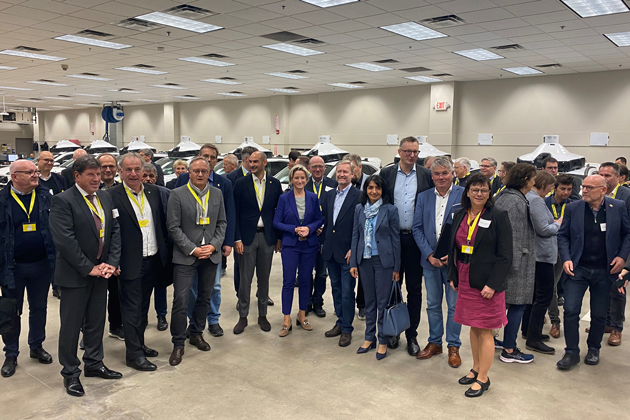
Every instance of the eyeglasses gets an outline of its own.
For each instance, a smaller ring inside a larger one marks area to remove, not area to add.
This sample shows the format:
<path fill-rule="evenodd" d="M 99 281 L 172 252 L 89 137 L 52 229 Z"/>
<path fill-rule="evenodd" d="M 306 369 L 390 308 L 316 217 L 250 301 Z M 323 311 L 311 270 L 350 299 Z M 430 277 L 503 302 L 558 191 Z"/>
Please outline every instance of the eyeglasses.
<path fill-rule="evenodd" d="M 217 158 L 217 156 L 209 155 L 203 155 L 201 156 L 207 160 L 216 160 Z"/>
<path fill-rule="evenodd" d="M 490 168 L 494 166 L 489 165 L 482 165 L 479 167 L 486 168 Z"/>
<path fill-rule="evenodd" d="M 419 151 L 415 150 L 400 150 L 400 152 L 401 152 L 408 156 L 414 155 L 418 155 L 419 153 Z"/>
<path fill-rule="evenodd" d="M 27 174 L 29 176 L 38 175 L 38 172 L 33 170 L 27 171 L 17 171 L 17 170 L 13 172 L 16 173 L 20 173 Z"/>
<path fill-rule="evenodd" d="M 587 185 L 583 185 L 581 186 L 584 191 L 592 191 L 593 189 L 600 188 L 607 188 L 604 186 L 597 186 Z"/>
<path fill-rule="evenodd" d="M 468 190 L 474 195 L 484 194 L 483 195 L 490 193 L 489 192 L 491 191 L 488 189 L 472 189 Z"/>
<path fill-rule="evenodd" d="M 116 168 L 116 166 L 114 165 L 101 165 L 101 169 L 105 169 L 105 170 L 109 169 L 110 170 Z"/>
<path fill-rule="evenodd" d="M 52 159 L 39 159 L 42 161 L 46 163 L 54 163 L 54 160 Z"/>
<path fill-rule="evenodd" d="M 191 172 L 196 175 L 205 175 L 209 173 L 209 170 L 201 169 L 202 170 L 197 169 L 196 170 L 192 170 Z"/>
<path fill-rule="evenodd" d="M 320 169 L 324 169 L 326 167 L 323 165 L 314 165 L 309 167 L 314 170 Z"/>

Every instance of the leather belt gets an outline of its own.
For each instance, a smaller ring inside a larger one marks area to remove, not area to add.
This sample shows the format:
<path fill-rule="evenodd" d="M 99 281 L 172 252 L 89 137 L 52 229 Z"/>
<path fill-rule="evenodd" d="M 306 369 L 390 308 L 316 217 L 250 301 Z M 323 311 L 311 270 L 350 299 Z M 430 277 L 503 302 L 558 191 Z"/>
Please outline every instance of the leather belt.
<path fill-rule="evenodd" d="M 262 232 L 264 232 L 264 227 L 257 227 L 256 230 L 257 233 Z"/>
<path fill-rule="evenodd" d="M 399 231 L 401 232 L 399 233 L 404 234 L 412 234 L 412 230 L 410 229 L 403 229 Z"/>

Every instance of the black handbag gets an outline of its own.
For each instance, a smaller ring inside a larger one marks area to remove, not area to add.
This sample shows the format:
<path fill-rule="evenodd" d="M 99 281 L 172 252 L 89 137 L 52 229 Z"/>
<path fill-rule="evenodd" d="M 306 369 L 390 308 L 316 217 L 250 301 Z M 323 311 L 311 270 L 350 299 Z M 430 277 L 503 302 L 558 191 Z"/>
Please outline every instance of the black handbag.
<path fill-rule="evenodd" d="M 15 333 L 17 329 L 17 324 L 19 321 L 19 316 L 16 301 L 13 299 L 5 297 L 0 297 L 0 335 L 3 335 Z"/>
<path fill-rule="evenodd" d="M 386 310 L 383 321 L 383 334 L 386 336 L 398 336 L 408 328 L 410 327 L 410 320 L 407 306 L 400 297 L 402 296 L 399 282 L 393 281 L 390 297 L 390 302 L 395 301 Z"/>

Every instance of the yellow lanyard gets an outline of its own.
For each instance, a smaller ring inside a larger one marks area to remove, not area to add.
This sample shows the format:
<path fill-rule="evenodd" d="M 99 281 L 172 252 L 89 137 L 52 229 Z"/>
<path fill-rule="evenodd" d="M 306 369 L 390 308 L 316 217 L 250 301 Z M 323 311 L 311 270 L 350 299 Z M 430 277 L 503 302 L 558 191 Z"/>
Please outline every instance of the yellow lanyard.
<path fill-rule="evenodd" d="M 136 204 L 136 205 L 140 211 L 142 216 L 144 216 L 145 198 L 144 192 L 143 190 L 140 194 L 141 198 L 141 204 L 140 202 L 139 204 L 131 190 L 125 185 L 124 187 L 126 191 L 128 196 L 132 202 Z"/>
<path fill-rule="evenodd" d="M 455 183 L 455 185 L 460 185 L 460 181 L 459 178 L 456 178 Z M 463 179 L 469 176 L 470 174 L 470 172 L 468 172 Z"/>
<path fill-rule="evenodd" d="M 34 207 L 35 199 L 35 195 L 34 191 L 31 192 L 31 196 L 32 194 L 29 210 L 27 211 L 24 205 L 20 199 L 19 200 L 17 196 L 13 190 L 12 188 L 11 190 L 11 194 L 20 207 L 23 209 L 26 214 L 28 219 L 28 223 L 30 224 L 30 214 L 31 214 Z"/>
<path fill-rule="evenodd" d="M 556 208 L 556 204 L 552 204 L 552 206 L 551 206 L 553 211 L 554 219 L 559 219 Z M 563 217 L 564 215 L 564 214 L 566 203 L 563 203 L 561 208 L 561 212 L 560 217 Z"/>
<path fill-rule="evenodd" d="M 470 223 L 470 219 L 471 215 L 469 211 L 468 214 L 468 218 L 467 223 L 469 227 L 467 238 L 468 244 L 470 244 L 471 239 L 481 214 L 481 210 L 475 218 L 472 225 Z"/>
<path fill-rule="evenodd" d="M 495 198 L 501 191 L 503 191 L 506 187 L 506 186 L 502 186 L 494 195 Z"/>
<path fill-rule="evenodd" d="M 496 174 L 495 174 L 491 177 L 490 182 L 491 187 L 492 189 L 493 182 L 496 176 Z"/>
<path fill-rule="evenodd" d="M 190 185 L 191 184 L 187 184 L 187 186 L 193 196 L 198 203 L 201 207 L 203 212 L 203 216 L 205 216 L 207 211 L 209 196 L 209 190 L 206 194 L 205 203 L 205 207 L 204 205 L 197 195 L 193 190 Z"/>
<path fill-rule="evenodd" d="M 259 190 L 256 182 L 254 178 L 255 176 L 256 175 L 252 175 L 253 180 L 255 189 L 259 204 L 259 210 L 262 210 L 262 204 L 264 195 L 265 189 L 265 184 L 263 184 L 263 187 L 261 193 Z"/>
<path fill-rule="evenodd" d="M 613 191 L 610 196 L 611 198 L 615 199 L 616 197 L 617 192 L 619 187 L 619 184 L 618 184 Z"/>
<path fill-rule="evenodd" d="M 247 175 L 246 169 L 245 171 L 244 167 L 241 167 L 244 177 L 245 176 Z"/>
<path fill-rule="evenodd" d="M 315 181 L 313 181 L 313 187 L 314 193 L 316 193 L 318 197 L 319 200 L 321 193 L 323 185 L 323 178 L 320 184 L 319 191 L 318 190 L 315 184 Z"/>
<path fill-rule="evenodd" d="M 88 200 L 86 196 L 83 196 L 84 199 L 86 203 L 90 209 L 94 214 L 98 216 L 101 222 L 102 226 L 104 222 L 104 217 L 99 213 L 90 201 L 91 200 Z M 100 202 L 100 200 L 96 194 L 94 195 L 96 195 L 98 206 L 102 213 L 103 211 L 102 206 Z"/>

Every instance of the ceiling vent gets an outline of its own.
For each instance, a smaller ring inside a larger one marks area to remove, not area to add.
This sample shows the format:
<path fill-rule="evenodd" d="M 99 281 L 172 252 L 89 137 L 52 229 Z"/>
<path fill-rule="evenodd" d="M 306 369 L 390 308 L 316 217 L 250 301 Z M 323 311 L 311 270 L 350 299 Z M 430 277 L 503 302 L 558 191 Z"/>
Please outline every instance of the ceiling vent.
<path fill-rule="evenodd" d="M 170 86 L 177 87 L 181 85 L 174 83 L 173 83 L 165 83 L 164 86 Z"/>
<path fill-rule="evenodd" d="M 362 81 L 356 81 L 354 82 L 350 82 L 350 84 L 358 84 L 358 85 L 362 84 L 366 84 L 366 82 Z"/>
<path fill-rule="evenodd" d="M 40 79 L 37 81 L 41 82 L 50 83 L 59 83 L 57 82 L 52 80 L 44 79 Z"/>
<path fill-rule="evenodd" d="M 220 80 L 236 80 L 235 78 L 231 77 L 221 77 Z"/>
<path fill-rule="evenodd" d="M 524 50 L 525 48 L 519 44 L 510 44 L 506 45 L 499 46 L 493 47 L 490 48 L 492 49 L 502 51 L 517 51 Z"/>
<path fill-rule="evenodd" d="M 374 61 L 374 63 L 385 64 L 390 64 L 399 63 L 399 61 L 392 59 L 382 59 L 384 60 L 380 60 Z"/>
<path fill-rule="evenodd" d="M 430 71 L 431 69 L 424 67 L 414 67 L 410 68 L 400 69 L 400 70 L 411 73 L 421 72 L 426 71 Z"/>
<path fill-rule="evenodd" d="M 14 50 L 23 51 L 33 52 L 37 52 L 46 51 L 43 49 L 35 48 L 31 47 L 23 46 L 18 46 L 14 48 Z"/>
<path fill-rule="evenodd" d="M 323 41 L 312 38 L 304 38 L 306 39 L 302 39 L 294 41 L 295 43 L 300 44 L 311 44 L 315 45 L 324 44 L 324 42 Z"/>
<path fill-rule="evenodd" d="M 300 40 L 308 37 L 294 33 L 286 31 L 281 31 L 283 32 L 269 33 L 271 34 L 261 35 L 261 37 L 281 42 L 290 42 Z"/>
<path fill-rule="evenodd" d="M 154 67 L 156 66 L 142 64 L 138 64 L 133 66 L 134 67 L 148 69 L 156 68 Z"/>
<path fill-rule="evenodd" d="M 451 14 L 451 15 L 440 16 L 438 17 L 426 19 L 419 21 L 421 23 L 429 26 L 441 28 L 445 28 L 463 24 L 466 23 L 465 20 L 455 15 Z"/>
<path fill-rule="evenodd" d="M 100 74 L 88 73 L 80 73 L 80 74 L 85 76 L 100 77 Z"/>
<path fill-rule="evenodd" d="M 198 19 L 207 17 L 212 16 L 218 14 L 209 10 L 185 4 L 183 4 L 171 8 L 165 11 L 165 13 L 191 19 Z"/>
<path fill-rule="evenodd" d="M 558 63 L 554 63 L 550 64 L 537 65 L 534 67 L 543 68 L 558 68 L 562 67 L 562 65 Z"/>
<path fill-rule="evenodd" d="M 129 18 L 116 23 L 117 26 L 129 29 L 143 32 L 152 30 L 162 27 L 158 24 L 134 18 Z"/>
<path fill-rule="evenodd" d="M 135 89 L 125 88 L 121 88 L 116 91 L 120 92 L 135 91 Z"/>
<path fill-rule="evenodd" d="M 452 74 L 446 73 L 440 73 L 438 74 L 434 74 L 431 76 L 436 77 L 452 77 Z"/>
<path fill-rule="evenodd" d="M 67 98 L 71 98 L 71 96 L 67 95 L 58 95 L 58 97 Z"/>
<path fill-rule="evenodd" d="M 114 35 L 102 32 L 91 30 L 87 29 L 89 30 L 83 30 L 77 33 L 77 35 L 78 35 L 97 38 L 102 38 L 113 37 Z"/>
<path fill-rule="evenodd" d="M 182 97 L 189 98 L 196 98 L 196 96 L 194 95 L 182 95 Z M 238 93 L 240 93 L 239 91 Z"/>
<path fill-rule="evenodd" d="M 305 74 L 308 72 L 301 70 L 290 70 L 292 71 L 287 71 L 287 73 L 296 74 Z"/>
<path fill-rule="evenodd" d="M 243 92 L 237 91 L 232 91 L 228 93 L 237 94 L 243 94 Z"/>
<path fill-rule="evenodd" d="M 285 87 L 281 89 L 290 90 L 299 90 L 299 88 L 295 87 Z"/>
<path fill-rule="evenodd" d="M 214 58 L 228 58 L 227 56 L 219 54 L 213 53 L 209 53 L 211 54 L 206 54 L 201 56 L 201 57 Z"/>
<path fill-rule="evenodd" d="M 121 104 L 126 103 L 130 103 L 130 101 L 122 100 L 118 100 L 117 103 Z"/>

